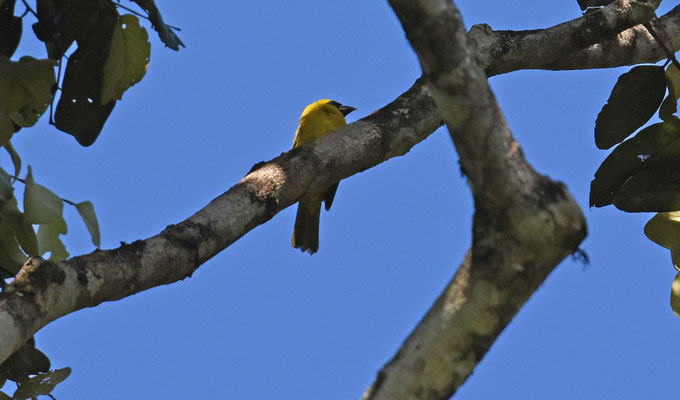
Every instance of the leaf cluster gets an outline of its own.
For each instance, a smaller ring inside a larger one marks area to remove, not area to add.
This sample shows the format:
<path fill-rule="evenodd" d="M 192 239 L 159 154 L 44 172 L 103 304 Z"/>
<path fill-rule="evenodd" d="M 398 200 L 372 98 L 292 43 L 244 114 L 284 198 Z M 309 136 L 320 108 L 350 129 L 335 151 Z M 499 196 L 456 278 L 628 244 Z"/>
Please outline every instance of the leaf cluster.
<path fill-rule="evenodd" d="M 39 350 L 35 346 L 35 340 L 31 338 L 6 360 L 0 366 L 0 388 L 3 388 L 8 380 L 16 383 L 17 388 L 12 396 L 0 391 L 0 400 L 21 399 L 33 399 L 43 395 L 49 395 L 59 383 L 63 382 L 72 373 L 69 367 L 54 370 L 50 370 L 51 366 L 50 360 Z"/>
<path fill-rule="evenodd" d="M 22 1 L 25 13 L 16 16 L 17 0 L 0 0 L 0 146 L 7 151 L 14 166 L 13 176 L 0 167 L 0 288 L 4 288 L 5 279 L 15 276 L 30 256 L 48 256 L 51 261 L 65 260 L 69 255 L 61 239 L 68 229 L 63 213 L 64 202 L 74 206 L 83 220 L 96 247 L 100 246 L 100 231 L 93 204 L 88 201 L 76 203 L 61 198 L 46 187 L 36 182 L 30 165 L 26 176 L 21 180 L 21 158 L 12 145 L 12 137 L 23 128 L 32 127 L 50 109 L 50 123 L 60 130 L 74 136 L 83 147 L 94 143 L 117 102 L 128 89 L 143 79 L 149 66 L 150 46 L 148 34 L 134 14 L 149 20 L 165 45 L 175 50 L 184 45 L 171 27 L 165 23 L 153 0 L 132 0 L 147 16 L 111 0 L 42 0 Z M 68 377 L 71 368 L 50 371 L 50 360 L 37 349 L 32 338 L 0 365 L 0 389 L 8 379 L 17 383 L 17 390 L 11 397 L 0 391 L 0 399 L 27 399 L 49 394 L 56 385 Z M 24 18 L 32 16 L 37 20 L 30 26 L 36 37 L 45 44 L 47 58 L 39 59 L 29 56 L 12 59 L 24 32 Z M 23 211 L 19 207 L 14 185 L 18 181 L 25 185 L 23 193 Z M 120 15 L 117 8 L 123 8 L 133 13 Z M 56 94 L 60 93 L 53 116 L 52 111 Z"/>
<path fill-rule="evenodd" d="M 56 261 L 68 258 L 68 253 L 59 237 L 68 231 L 63 215 L 64 201 L 74 206 L 83 219 L 95 245 L 100 246 L 100 232 L 92 202 L 75 203 L 62 199 L 46 187 L 36 183 L 30 166 L 24 179 L 20 179 L 21 159 L 10 142 L 14 134 L 23 128 L 35 125 L 53 104 L 56 95 L 60 92 L 53 120 L 50 112 L 50 121 L 59 129 L 74 136 L 81 145 L 86 146 L 93 144 L 116 103 L 130 87 L 142 80 L 148 68 L 150 56 L 150 45 L 147 30 L 140 25 L 137 15 L 147 18 L 167 46 L 175 50 L 184 45 L 171 27 L 165 23 L 153 0 L 133 0 L 147 16 L 111 0 L 34 0 L 32 8 L 27 0 L 20 3 L 27 9 L 21 16 L 15 15 L 19 4 L 14 0 L 0 1 L 0 146 L 7 150 L 14 165 L 13 176 L 0 167 L 0 277 L 4 279 L 15 275 L 28 256 L 42 256 L 50 252 L 50 259 Z M 36 37 L 45 44 L 47 58 L 40 59 L 25 55 L 16 61 L 11 59 L 21 39 L 24 20 L 31 16 L 37 20 L 30 26 Z M 22 212 L 14 195 L 14 184 L 18 181 L 25 183 Z M 123 8 L 135 14 L 119 15 L 118 8 Z M 64 70 L 63 79 L 54 70 Z"/>
<path fill-rule="evenodd" d="M 0 167 L 0 275 L 4 280 L 17 274 L 23 264 L 29 256 L 42 256 L 49 252 L 51 261 L 60 261 L 66 259 L 69 255 L 59 236 L 67 233 L 67 224 L 63 217 L 64 201 L 74 206 L 82 218 L 91 235 L 92 241 L 95 246 L 99 247 L 101 242 L 99 227 L 93 205 L 89 201 L 75 203 L 62 199 L 46 187 L 35 182 L 30 165 L 27 174 L 23 181 L 25 185 L 23 196 L 24 212 L 19 210 L 12 183 L 14 178 Z M 38 226 L 37 234 L 33 227 Z"/>
<path fill-rule="evenodd" d="M 597 207 L 612 205 L 626 212 L 658 212 L 645 226 L 645 233 L 649 239 L 670 250 L 674 266 L 680 271 L 680 118 L 676 117 L 678 99 L 680 95 L 680 71 L 673 62 L 667 69 L 661 66 L 637 66 L 620 76 L 607 102 L 599 114 L 595 126 L 595 141 L 598 148 L 606 149 L 619 144 L 600 165 L 591 183 L 590 205 Z M 671 304 L 674 311 L 680 316 L 680 273 L 672 287 Z M 640 130 L 657 112 L 661 122 L 650 125 Z M 624 141 L 629 136 L 637 131 L 635 135 Z"/>
<path fill-rule="evenodd" d="M 146 29 L 140 26 L 138 17 L 132 14 L 120 15 L 117 9 L 123 5 L 111 0 L 35 0 L 35 11 L 28 7 L 37 20 L 32 26 L 32 31 L 38 39 L 44 42 L 48 58 L 41 60 L 23 57 L 17 62 L 10 61 L 21 37 L 23 20 L 27 13 L 20 17 L 15 15 L 16 0 L 6 0 L 0 8 L 0 54 L 5 57 L 0 59 L 0 141 L 5 140 L 22 127 L 32 126 L 52 103 L 57 87 L 53 69 L 65 59 L 64 74 L 60 87 L 60 95 L 50 122 L 58 129 L 74 136 L 81 145 L 88 146 L 94 143 L 118 100 L 122 98 L 124 92 L 143 78 L 148 68 L 150 56 L 150 45 Z M 149 20 L 167 47 L 177 50 L 184 45 L 170 26 L 165 23 L 153 0 L 133 0 L 147 15 L 136 13 Z M 6 90 L 7 82 L 16 82 L 10 91 Z"/>

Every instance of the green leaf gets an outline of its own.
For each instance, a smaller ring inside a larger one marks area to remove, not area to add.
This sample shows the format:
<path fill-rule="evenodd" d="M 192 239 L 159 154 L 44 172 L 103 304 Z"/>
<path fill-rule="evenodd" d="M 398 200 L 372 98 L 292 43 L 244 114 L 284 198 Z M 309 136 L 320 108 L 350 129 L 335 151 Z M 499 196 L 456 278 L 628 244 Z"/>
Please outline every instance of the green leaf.
<path fill-rule="evenodd" d="M 651 169 L 646 169 L 635 174 L 624 183 L 614 198 L 613 203 L 616 207 L 623 211 L 630 212 L 667 212 L 680 210 L 680 165 Z"/>
<path fill-rule="evenodd" d="M 4 270 L 11 273 L 12 276 L 16 275 L 29 257 L 21 251 L 16 238 L 11 238 L 0 246 L 0 252 L 2 253 L 2 257 L 0 257 L 4 262 L 0 266 Z M 5 241 L 5 238 L 1 239 Z"/>
<path fill-rule="evenodd" d="M 93 204 L 89 201 L 79 203 L 75 205 L 78 212 L 83 220 L 91 236 L 93 244 L 98 248 L 100 247 L 100 231 L 98 222 Z"/>
<path fill-rule="evenodd" d="M 20 384 L 28 380 L 30 375 L 48 372 L 51 364 L 49 358 L 39 350 L 29 341 L 16 350 L 7 360 L 0 365 L 0 372 L 9 379 Z"/>
<path fill-rule="evenodd" d="M 645 225 L 644 230 L 645 235 L 651 240 L 661 246 L 670 249 L 672 262 L 676 270 L 680 271 L 680 211 L 668 212 L 658 213 Z M 673 305 L 677 303 L 677 299 L 673 300 L 674 293 L 670 301 L 674 311 L 679 309 Z M 677 276 L 672 290 L 676 291 L 675 282 L 679 282 Z"/>
<path fill-rule="evenodd" d="M 22 216 L 22 221 L 16 233 L 16 237 L 20 246 L 25 253 L 29 256 L 36 256 L 40 255 L 36 232 L 31 224 L 26 221 L 25 217 Z"/>
<path fill-rule="evenodd" d="M 674 64 L 671 64 L 666 70 L 666 77 L 668 89 L 669 91 L 660 108 L 659 112 L 659 116 L 662 120 L 667 121 L 677 120 L 679 118 L 674 115 L 677 111 L 677 102 L 680 95 L 680 72 Z"/>
<path fill-rule="evenodd" d="M 15 125 L 9 116 L 3 115 L 0 111 L 0 146 L 7 144 L 10 140 L 15 132 Z"/>
<path fill-rule="evenodd" d="M 658 213 L 645 225 L 644 230 L 645 235 L 652 241 L 661 246 L 670 249 L 676 248 L 680 250 L 680 211 L 676 211 L 672 212 L 664 212 Z"/>
<path fill-rule="evenodd" d="M 18 62 L 17 69 L 19 82 L 26 88 L 31 95 L 30 101 L 9 115 L 10 117 L 18 126 L 25 127 L 33 126 L 45 112 L 51 102 L 56 84 L 56 80 L 54 68 L 57 64 L 55 60 L 47 59 L 38 60 L 28 56 L 24 56 Z"/>
<path fill-rule="evenodd" d="M 7 273 L 0 273 L 1 276 L 12 276 L 16 274 L 28 257 L 21 251 L 16 235 L 21 226 L 22 216 L 21 212 L 17 209 L 15 203 L 10 201 L 0 208 L 0 267 Z"/>
<path fill-rule="evenodd" d="M 28 399 L 37 397 L 41 395 L 47 395 L 51 393 L 57 385 L 65 380 L 71 374 L 71 368 L 67 367 L 45 373 L 41 373 L 21 383 L 14 395 L 14 399 Z"/>
<path fill-rule="evenodd" d="M 109 56 L 104 66 L 101 99 L 104 104 L 112 100 L 119 100 L 125 91 L 143 78 L 149 65 L 150 51 L 150 44 L 148 40 L 148 34 L 144 28 L 140 26 L 138 18 L 133 15 L 127 14 L 120 17 L 113 33 Z"/>
<path fill-rule="evenodd" d="M 8 116 L 30 102 L 32 96 L 30 91 L 25 87 L 19 79 L 19 73 L 15 62 L 4 56 L 0 55 L 0 113 Z"/>
<path fill-rule="evenodd" d="M 67 232 L 67 226 L 65 221 L 62 216 L 63 208 L 63 201 L 54 193 L 42 185 L 35 183 L 32 173 L 31 167 L 29 165 L 26 180 L 24 195 L 24 210 L 27 222 L 31 224 L 48 224 L 53 225 L 57 232 L 64 234 Z"/>
<path fill-rule="evenodd" d="M 6 202 L 0 209 L 0 236 L 3 236 L 5 238 L 9 237 L 14 236 L 16 232 L 21 224 L 22 218 L 22 214 L 15 205 L 11 202 Z"/>
<path fill-rule="evenodd" d="M 3 392 L 0 392 L 0 400 L 12 400 L 12 398 L 10 396 Z"/>
<path fill-rule="evenodd" d="M 17 263 L 7 254 L 5 252 L 1 247 L 0 250 L 0 279 L 6 279 L 14 277 L 20 270 L 23 264 L 24 263 Z"/>
<path fill-rule="evenodd" d="M 611 204 L 620 189 L 629 177 L 642 170 L 680 164 L 680 121 L 674 121 L 655 124 L 644 129 L 630 139 L 619 145 L 603 162 L 595 173 L 595 179 L 591 182 L 590 199 L 590 206 L 602 207 Z"/>
<path fill-rule="evenodd" d="M 621 75 L 616 83 L 608 100 L 597 117 L 595 128 L 595 139 L 597 147 L 601 149 L 607 149 L 615 145 L 637 130 L 653 116 L 663 100 L 666 90 L 666 75 L 662 66 L 638 66 L 633 68 L 628 72 Z"/>
<path fill-rule="evenodd" d="M 0 168 L 0 206 L 12 199 L 14 195 L 13 194 L 14 189 L 12 183 L 11 177 L 4 169 Z"/>
<path fill-rule="evenodd" d="M 48 252 L 51 252 L 50 261 L 58 262 L 67 259 L 69 255 L 59 236 L 59 232 L 51 225 L 41 224 L 38 230 L 37 239 L 38 241 L 39 255 L 43 255 Z"/>
<path fill-rule="evenodd" d="M 25 127 L 34 125 L 50 104 L 53 95 L 52 90 L 56 82 L 54 68 L 57 64 L 55 60 L 47 59 L 38 60 L 29 56 L 24 56 L 17 62 L 9 60 L 7 57 L 0 55 L 0 113 L 11 118 L 13 122 L 20 126 Z"/>
<path fill-rule="evenodd" d="M 10 156 L 14 166 L 15 170 L 14 177 L 18 177 L 21 171 L 21 164 L 22 164 L 20 156 L 18 154 L 11 143 L 12 142 L 9 142 L 4 145 L 5 150 L 6 149 Z"/>
<path fill-rule="evenodd" d="M 676 316 L 680 317 L 680 273 L 678 273 L 675 278 L 672 284 L 670 300 L 670 304 L 673 311 Z"/>

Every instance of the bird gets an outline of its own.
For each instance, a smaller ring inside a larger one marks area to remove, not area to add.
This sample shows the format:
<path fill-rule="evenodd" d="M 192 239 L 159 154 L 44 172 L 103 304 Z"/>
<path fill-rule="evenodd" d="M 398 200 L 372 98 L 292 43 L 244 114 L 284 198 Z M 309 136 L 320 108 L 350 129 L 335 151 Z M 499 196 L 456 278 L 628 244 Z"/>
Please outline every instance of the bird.
<path fill-rule="evenodd" d="M 302 113 L 294 138 L 293 149 L 302 146 L 324 136 L 333 131 L 347 125 L 345 117 L 357 108 L 341 104 L 335 100 L 321 99 L 307 106 Z M 319 227 L 321 204 L 325 202 L 325 210 L 330 210 L 339 182 L 337 182 L 318 192 L 305 194 L 299 201 L 291 244 L 302 251 L 313 254 L 319 250 Z"/>

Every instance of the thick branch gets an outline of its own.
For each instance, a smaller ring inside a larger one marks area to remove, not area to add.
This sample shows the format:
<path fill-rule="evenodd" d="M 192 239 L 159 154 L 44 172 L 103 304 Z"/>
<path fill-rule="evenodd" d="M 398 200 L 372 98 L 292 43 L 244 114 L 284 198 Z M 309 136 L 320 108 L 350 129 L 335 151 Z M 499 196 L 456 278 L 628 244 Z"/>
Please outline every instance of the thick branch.
<path fill-rule="evenodd" d="M 575 250 L 586 234 L 585 220 L 578 205 L 563 185 L 537 173 L 526 161 L 517 142 L 513 138 L 481 68 L 468 45 L 463 23 L 458 10 L 450 0 L 390 0 L 412 46 L 418 55 L 427 84 L 431 89 L 439 111 L 445 119 L 473 193 L 475 204 L 472 248 L 450 285 L 402 346 L 398 353 L 380 372 L 377 379 L 364 395 L 364 399 L 448 399 L 467 378 L 500 333 L 558 263 Z"/>
<path fill-rule="evenodd" d="M 637 2 L 625 2 L 619 1 L 608 6 L 602 10 L 551 28 L 529 31 L 494 31 L 487 24 L 475 25 L 470 29 L 469 38 L 476 46 L 477 59 L 484 68 L 488 76 L 524 69 L 538 69 L 563 70 L 605 68 L 651 62 L 656 62 L 666 57 L 665 53 L 650 34 L 641 24 L 650 20 L 644 6 L 634 7 Z M 670 40 L 680 35 L 680 5 L 654 22 L 654 27 L 666 40 L 666 45 L 673 51 L 680 50 L 680 40 Z M 605 16 L 609 14 L 627 16 L 622 24 L 614 23 L 609 30 L 606 25 L 598 29 L 590 29 L 584 36 L 582 28 L 599 20 L 592 17 L 601 16 L 603 22 L 608 20 Z M 624 30 L 620 29 L 627 26 L 632 28 Z"/>
<path fill-rule="evenodd" d="M 440 117 L 430 111 L 435 107 L 424 84 L 417 83 L 410 90 L 382 109 L 303 148 L 288 151 L 275 159 L 256 168 L 238 183 L 188 219 L 176 225 L 171 225 L 154 237 L 122 246 L 114 250 L 98 251 L 55 264 L 32 259 L 13 282 L 0 295 L 0 361 L 4 360 L 40 328 L 65 314 L 106 301 L 119 299 L 155 286 L 171 283 L 190 276 L 195 269 L 255 227 L 269 220 L 280 211 L 296 202 L 308 190 L 324 187 L 392 158 L 406 153 L 441 125 Z"/>
<path fill-rule="evenodd" d="M 370 167 L 389 158 L 406 153 L 412 146 L 425 138 L 439 126 L 442 118 L 438 113 L 434 102 L 422 82 L 417 82 L 409 91 L 380 111 L 321 140 L 306 149 L 288 152 L 250 174 L 224 194 L 186 221 L 169 227 L 157 236 L 112 250 L 92 253 L 57 264 L 36 263 L 5 291 L 0 294 L 0 361 L 4 359 L 38 329 L 58 317 L 81 308 L 94 306 L 104 301 L 115 300 L 157 285 L 170 283 L 188 276 L 203 262 L 232 243 L 251 229 L 264 222 L 299 198 L 307 188 L 319 187 Z M 635 36 L 635 40 L 627 42 L 616 39 L 568 54 L 556 61 L 547 61 L 538 55 L 514 51 L 513 58 L 525 60 L 514 65 L 519 68 L 579 69 L 608 67 L 660 60 L 665 57 L 648 35 L 636 35 L 637 27 L 622 33 L 618 37 Z M 562 203 L 570 205 L 570 196 L 559 186 L 538 184 L 538 188 L 552 194 L 556 201 L 549 204 L 547 215 L 544 205 L 538 204 L 534 222 L 559 225 L 563 214 Z M 671 37 L 680 34 L 679 13 L 675 10 L 660 19 L 663 27 Z M 502 69 L 499 62 L 485 56 L 482 47 L 477 53 L 488 72 Z M 560 46 L 563 41 L 553 35 L 553 40 L 544 42 L 544 48 Z M 497 223 L 502 226 L 510 216 L 499 218 Z M 672 43 L 672 49 L 677 50 L 680 43 Z M 576 33 L 564 32 L 565 36 L 573 37 Z M 531 222 L 524 225 L 530 232 Z M 525 268 L 520 262 L 517 268 Z"/>
<path fill-rule="evenodd" d="M 597 43 L 610 39 L 625 30 L 651 20 L 660 1 L 619 0 L 597 11 L 586 14 L 581 17 L 546 29 L 525 31 L 493 31 L 489 25 L 475 25 L 470 31 L 470 36 L 475 42 L 477 46 L 478 62 L 484 67 L 489 76 L 527 68 L 527 62 L 535 62 L 540 60 L 539 65 L 545 65 L 557 62 L 567 56 Z"/>
<path fill-rule="evenodd" d="M 650 33 L 643 26 L 639 25 L 620 33 L 612 40 L 605 41 L 568 55 L 554 62 L 534 62 L 530 61 L 524 65 L 523 69 L 535 68 L 553 70 L 562 70 L 607 68 L 645 63 L 655 63 L 666 58 L 666 54 L 656 42 Z M 658 19 L 653 25 L 656 31 L 660 33 L 661 37 L 665 38 L 667 47 L 674 52 L 680 51 L 680 40 L 676 39 L 680 36 L 680 6 L 676 6 L 673 10 Z"/>
<path fill-rule="evenodd" d="M 505 325 L 561 259 L 578 245 L 586 233 L 583 218 L 575 202 L 563 187 L 535 173 L 524 160 L 518 145 L 514 141 L 498 107 L 462 40 L 462 23 L 455 8 L 446 1 L 421 2 L 430 6 L 431 10 L 415 1 L 393 0 L 393 5 L 421 61 L 425 75 L 449 127 L 475 195 L 473 246 L 450 284 L 388 365 L 381 370 L 376 381 L 365 393 L 364 399 L 427 399 L 449 398 L 466 379 Z M 626 22 L 599 24 L 588 15 L 547 30 L 516 32 L 494 32 L 486 25 L 474 26 L 467 37 L 475 47 L 475 56 L 488 75 L 530 68 L 557 69 L 581 69 L 609 67 L 657 61 L 666 57 L 643 26 L 635 26 L 611 38 L 618 30 L 650 19 L 649 12 L 620 12 L 632 2 L 618 2 L 593 15 L 612 13 L 625 16 Z M 654 24 L 670 38 L 680 35 L 679 6 Z M 680 46 L 679 41 L 667 43 L 675 52 Z M 591 25 L 588 36 L 580 30 Z M 427 32 L 418 29 L 427 26 Z"/>

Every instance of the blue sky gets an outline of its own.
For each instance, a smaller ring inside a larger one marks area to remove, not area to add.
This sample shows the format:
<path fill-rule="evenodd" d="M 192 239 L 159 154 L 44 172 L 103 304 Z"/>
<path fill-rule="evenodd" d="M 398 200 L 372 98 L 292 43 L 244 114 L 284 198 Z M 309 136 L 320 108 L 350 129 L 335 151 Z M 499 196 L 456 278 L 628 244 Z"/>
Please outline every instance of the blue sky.
<path fill-rule="evenodd" d="M 332 210 L 321 215 L 320 253 L 310 256 L 290 247 L 295 207 L 283 211 L 200 268 L 190 279 L 66 316 L 37 333 L 38 346 L 50 356 L 54 367 L 72 366 L 73 374 L 54 393 L 58 399 L 217 398 L 250 399 L 341 399 L 359 398 L 452 277 L 471 241 L 472 197 L 459 171 L 457 155 L 446 130 L 440 130 L 406 154 L 341 182 Z M 151 32 L 152 54 L 148 75 L 120 101 L 96 143 L 88 149 L 44 122 L 20 132 L 13 141 L 38 181 L 69 200 L 93 200 L 99 217 L 104 249 L 149 236 L 185 218 L 238 181 L 257 162 L 271 159 L 290 148 L 301 109 L 319 98 L 332 98 L 358 109 L 347 118 L 350 122 L 371 113 L 407 90 L 421 74 L 417 60 L 386 1 L 349 0 L 337 3 L 302 0 L 294 2 L 202 2 L 200 8 L 191 2 L 157 1 L 166 21 L 183 29 L 180 35 L 188 47 L 177 53 L 165 48 Z M 622 69 L 566 72 L 523 71 L 492 78 L 490 83 L 528 159 L 539 171 L 566 183 L 586 213 L 590 232 L 582 247 L 592 259 L 589 267 L 567 258 L 553 273 L 504 332 L 455 398 L 461 399 L 669 398 L 676 394 L 679 322 L 669 308 L 670 285 L 675 274 L 668 251 L 645 239 L 642 228 L 652 214 L 626 214 L 611 208 L 588 210 L 588 189 L 594 172 L 607 153 L 596 149 L 592 133 L 595 119 Z M 576 1 L 538 2 L 524 8 L 508 1 L 458 2 L 466 24 L 488 23 L 495 29 L 539 29 L 580 16 Z M 65 208 L 70 231 L 64 239 L 72 255 L 93 251 L 88 234 L 73 208 Z M 43 54 L 35 43 L 24 43 L 15 56 Z"/>

